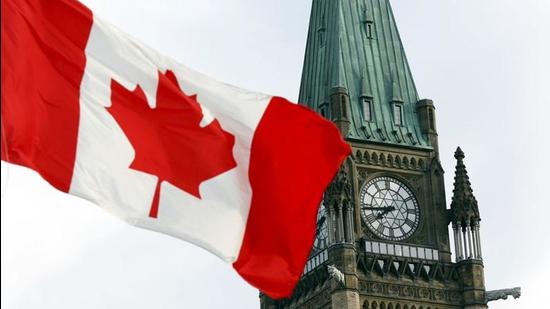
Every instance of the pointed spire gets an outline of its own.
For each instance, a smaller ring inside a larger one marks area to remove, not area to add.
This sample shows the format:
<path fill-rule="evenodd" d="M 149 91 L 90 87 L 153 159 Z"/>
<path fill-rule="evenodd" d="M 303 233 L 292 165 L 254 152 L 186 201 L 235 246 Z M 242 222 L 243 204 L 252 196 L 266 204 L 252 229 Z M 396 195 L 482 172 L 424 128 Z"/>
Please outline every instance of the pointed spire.
<path fill-rule="evenodd" d="M 432 148 L 430 141 L 422 131 L 419 117 L 414 111 L 419 98 L 406 56 L 389 0 L 312 0 L 311 17 L 305 54 L 301 88 L 298 101 L 320 111 L 335 89 L 345 88 L 349 105 L 347 112 L 350 121 L 346 128 L 347 136 L 363 141 L 426 148 Z M 358 120 L 363 119 L 364 108 L 362 104 L 357 104 L 369 95 L 372 107 L 372 120 L 367 128 L 364 122 Z M 403 119 L 408 119 L 397 128 L 393 114 L 392 102 L 402 105 Z M 376 134 L 377 130 L 386 131 L 392 129 L 410 133 L 415 139 L 404 138 L 391 134 L 382 136 Z"/>
<path fill-rule="evenodd" d="M 479 211 L 477 201 L 473 193 L 466 168 L 463 161 L 465 157 L 464 153 L 459 146 L 454 155 L 457 160 L 454 181 L 453 197 L 452 198 L 451 207 L 453 215 L 453 222 L 468 222 L 479 221 L 480 219 Z"/>

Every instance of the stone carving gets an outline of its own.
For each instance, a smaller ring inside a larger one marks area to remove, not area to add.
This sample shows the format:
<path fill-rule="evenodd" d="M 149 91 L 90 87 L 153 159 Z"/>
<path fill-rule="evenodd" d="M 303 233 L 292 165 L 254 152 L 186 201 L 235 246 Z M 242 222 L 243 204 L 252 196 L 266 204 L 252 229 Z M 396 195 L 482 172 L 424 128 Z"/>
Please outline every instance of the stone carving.
<path fill-rule="evenodd" d="M 392 283 L 387 283 L 360 281 L 359 284 L 359 290 L 364 295 L 380 295 L 395 298 L 424 301 L 432 301 L 440 304 L 457 305 L 462 301 L 462 293 L 456 289 L 453 290 L 449 289 L 433 288 L 394 284 Z"/>
<path fill-rule="evenodd" d="M 345 170 L 341 168 L 327 189 L 325 193 L 325 201 L 329 206 L 338 205 L 342 205 L 346 202 L 351 200 L 351 186 L 349 182 L 349 177 Z"/>
<path fill-rule="evenodd" d="M 455 153 L 455 157 L 457 161 L 455 175 L 453 194 L 451 205 L 452 221 L 458 223 L 464 227 L 472 222 L 478 222 L 480 219 L 480 215 L 477 201 L 473 193 L 466 168 L 463 161 L 465 156 L 462 150 L 458 147 Z"/>
<path fill-rule="evenodd" d="M 420 298 L 426 299 L 430 299 L 430 290 L 425 288 L 421 288 L 418 290 L 418 294 Z"/>
<path fill-rule="evenodd" d="M 415 293 L 415 288 L 407 286 L 402 288 L 402 295 L 406 297 L 413 297 Z"/>
<path fill-rule="evenodd" d="M 382 294 L 384 291 L 384 285 L 380 283 L 373 283 L 371 286 L 371 292 L 377 294 Z"/>
<path fill-rule="evenodd" d="M 373 150 L 370 152 L 366 150 L 362 153 L 361 149 L 356 149 L 353 158 L 355 162 L 360 164 L 380 166 L 389 167 L 408 170 L 425 170 L 424 162 L 422 159 L 415 157 L 411 155 L 406 155 L 392 154 L 392 153 Z"/>
<path fill-rule="evenodd" d="M 358 176 L 359 180 L 358 178 L 360 184 L 363 184 L 365 181 L 367 177 L 368 173 L 365 169 L 358 169 Z"/>
<path fill-rule="evenodd" d="M 516 288 L 509 289 L 505 289 L 489 291 L 486 292 L 486 302 L 495 301 L 501 299 L 505 300 L 509 297 L 507 296 L 511 296 L 515 299 L 519 298 L 521 295 L 521 287 L 514 287 Z"/>
<path fill-rule="evenodd" d="M 331 278 L 335 279 L 336 282 L 341 286 L 345 286 L 345 278 L 344 274 L 333 265 L 328 265 L 327 268 L 327 270 Z"/>
<path fill-rule="evenodd" d="M 399 296 L 400 292 L 400 286 L 398 285 L 389 285 L 388 289 L 388 293 L 389 295 L 394 297 Z"/>
<path fill-rule="evenodd" d="M 434 290 L 434 297 L 437 301 L 441 301 L 445 299 L 445 293 L 441 290 Z"/>

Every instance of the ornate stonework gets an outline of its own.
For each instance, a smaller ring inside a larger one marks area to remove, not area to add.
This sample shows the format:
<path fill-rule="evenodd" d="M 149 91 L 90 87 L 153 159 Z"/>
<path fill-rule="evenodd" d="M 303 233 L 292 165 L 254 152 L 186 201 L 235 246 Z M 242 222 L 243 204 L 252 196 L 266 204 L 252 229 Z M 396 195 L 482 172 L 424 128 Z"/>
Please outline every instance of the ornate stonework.
<path fill-rule="evenodd" d="M 445 194 L 444 173 L 439 159 L 438 138 L 434 103 L 428 99 L 419 100 L 399 37 L 389 0 L 313 0 L 313 4 L 299 101 L 316 110 L 336 125 L 353 150 L 324 194 L 324 202 L 318 217 L 328 234 L 325 247 L 315 249 L 298 286 L 290 299 L 273 300 L 261 295 L 262 309 L 290 308 L 373 309 L 487 309 L 478 227 L 479 209 L 472 192 L 463 161 L 464 154 L 457 151 L 457 175 L 452 210 L 448 209 Z M 462 247 L 468 247 L 474 258 L 452 259 L 448 227 L 452 220 L 463 225 L 455 229 L 455 235 L 464 235 Z M 327 253 L 319 260 L 320 253 Z"/>

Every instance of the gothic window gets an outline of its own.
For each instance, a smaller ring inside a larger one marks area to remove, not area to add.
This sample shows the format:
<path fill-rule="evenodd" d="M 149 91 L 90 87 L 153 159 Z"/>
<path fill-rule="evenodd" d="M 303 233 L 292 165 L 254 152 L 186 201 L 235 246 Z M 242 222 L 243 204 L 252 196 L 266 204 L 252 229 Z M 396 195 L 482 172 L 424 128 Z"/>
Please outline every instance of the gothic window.
<path fill-rule="evenodd" d="M 395 125 L 400 126 L 404 125 L 403 124 L 403 106 L 400 104 L 394 104 L 393 109 L 394 117 L 394 121 Z"/>
<path fill-rule="evenodd" d="M 371 100 L 367 98 L 363 98 L 362 100 L 363 110 L 364 119 L 367 123 L 368 122 L 372 121 L 373 117 L 372 112 L 372 102 Z"/>

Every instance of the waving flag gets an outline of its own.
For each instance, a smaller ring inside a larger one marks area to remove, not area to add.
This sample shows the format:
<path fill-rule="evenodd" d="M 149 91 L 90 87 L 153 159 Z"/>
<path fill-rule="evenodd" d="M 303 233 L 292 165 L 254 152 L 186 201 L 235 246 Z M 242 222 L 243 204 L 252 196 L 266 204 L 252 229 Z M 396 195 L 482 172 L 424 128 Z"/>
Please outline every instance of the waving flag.
<path fill-rule="evenodd" d="M 308 109 L 279 98 L 244 90 L 218 82 L 157 53 L 100 19 L 79 2 L 68 0 L 2 0 L 1 41 L 2 160 L 31 168 L 58 189 L 87 199 L 130 224 L 172 235 L 207 249 L 232 265 L 243 278 L 270 296 L 276 298 L 290 295 L 302 272 L 314 238 L 316 212 L 324 190 L 351 149 L 334 126 Z"/>

